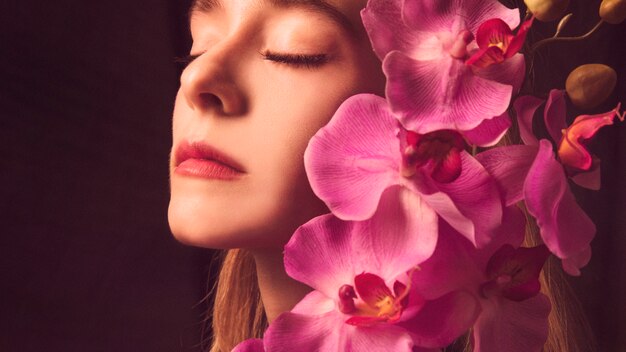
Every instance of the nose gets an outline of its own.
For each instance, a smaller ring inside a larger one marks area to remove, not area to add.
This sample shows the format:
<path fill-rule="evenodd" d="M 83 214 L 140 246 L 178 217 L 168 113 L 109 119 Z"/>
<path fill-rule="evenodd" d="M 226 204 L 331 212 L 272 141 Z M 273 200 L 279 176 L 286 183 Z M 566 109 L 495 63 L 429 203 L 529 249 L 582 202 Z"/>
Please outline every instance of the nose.
<path fill-rule="evenodd" d="M 237 82 L 236 62 L 238 55 L 211 50 L 201 55 L 188 65 L 181 75 L 181 89 L 190 108 L 201 113 L 212 110 L 219 115 L 228 116 L 242 115 L 246 110 L 246 100 L 243 92 Z"/>

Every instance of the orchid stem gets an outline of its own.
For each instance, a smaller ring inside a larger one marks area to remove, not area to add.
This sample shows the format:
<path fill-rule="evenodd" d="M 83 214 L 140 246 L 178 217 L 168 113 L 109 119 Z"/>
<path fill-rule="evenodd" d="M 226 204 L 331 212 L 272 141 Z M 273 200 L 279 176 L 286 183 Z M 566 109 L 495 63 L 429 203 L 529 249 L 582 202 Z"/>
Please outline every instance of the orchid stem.
<path fill-rule="evenodd" d="M 530 51 L 530 55 L 534 54 L 535 51 L 547 44 L 552 42 L 563 41 L 577 41 L 586 39 L 598 30 L 604 22 L 603 20 L 600 20 L 593 28 L 583 35 L 574 37 L 558 37 L 559 31 L 553 37 L 544 39 L 538 42 L 533 45 Z"/>

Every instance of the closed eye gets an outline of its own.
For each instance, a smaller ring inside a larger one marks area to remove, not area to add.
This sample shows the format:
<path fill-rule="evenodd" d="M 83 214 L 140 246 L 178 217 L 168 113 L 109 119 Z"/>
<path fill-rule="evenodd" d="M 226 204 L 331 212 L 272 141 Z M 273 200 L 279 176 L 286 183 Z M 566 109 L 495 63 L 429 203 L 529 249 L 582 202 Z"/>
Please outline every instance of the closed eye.
<path fill-rule="evenodd" d="M 282 64 L 284 64 L 298 68 L 302 67 L 311 69 L 319 67 L 323 65 L 328 62 L 328 58 L 326 54 L 303 54 L 281 53 L 275 53 L 268 51 L 261 53 L 261 54 L 265 60 L 267 60 Z"/>
<path fill-rule="evenodd" d="M 328 58 L 326 54 L 302 54 L 280 53 L 275 53 L 267 51 L 261 54 L 265 60 L 271 61 L 296 67 L 302 67 L 310 69 L 320 67 L 328 61 Z M 202 54 L 196 54 L 194 55 L 187 55 L 183 57 L 175 57 L 174 62 L 181 65 L 183 68 L 187 66 Z"/>

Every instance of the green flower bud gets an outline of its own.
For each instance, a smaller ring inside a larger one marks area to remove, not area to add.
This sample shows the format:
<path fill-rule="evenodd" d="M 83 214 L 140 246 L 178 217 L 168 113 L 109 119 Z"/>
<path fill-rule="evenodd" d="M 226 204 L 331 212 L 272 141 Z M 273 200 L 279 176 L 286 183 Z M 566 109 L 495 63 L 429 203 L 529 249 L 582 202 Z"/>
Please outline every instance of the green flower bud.
<path fill-rule="evenodd" d="M 539 20 L 545 22 L 553 21 L 560 18 L 565 12 L 569 5 L 569 0 L 523 0 L 531 13 Z"/>
<path fill-rule="evenodd" d="M 622 22 L 626 19 L 626 0 L 603 0 L 600 6 L 599 10 L 599 14 L 602 19 L 607 22 L 611 24 L 618 24 Z"/>
<path fill-rule="evenodd" d="M 570 73 L 566 81 L 566 91 L 570 99 L 575 106 L 582 109 L 590 109 L 596 107 L 606 100 L 613 90 L 617 81 L 617 74 L 611 67 L 601 64 L 586 64 L 578 67 Z"/>

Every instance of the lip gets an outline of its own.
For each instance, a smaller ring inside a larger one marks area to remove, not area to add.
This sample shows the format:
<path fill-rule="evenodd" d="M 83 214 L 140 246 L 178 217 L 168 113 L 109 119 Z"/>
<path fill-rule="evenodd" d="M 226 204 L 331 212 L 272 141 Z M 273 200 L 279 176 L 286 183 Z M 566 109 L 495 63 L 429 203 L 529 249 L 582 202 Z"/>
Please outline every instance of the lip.
<path fill-rule="evenodd" d="M 246 174 L 244 168 L 236 161 L 222 152 L 208 144 L 200 141 L 193 142 L 187 141 L 183 141 L 175 150 L 175 165 L 174 172 L 180 175 L 191 176 L 209 179 L 226 180 L 234 180 L 239 178 Z"/>

